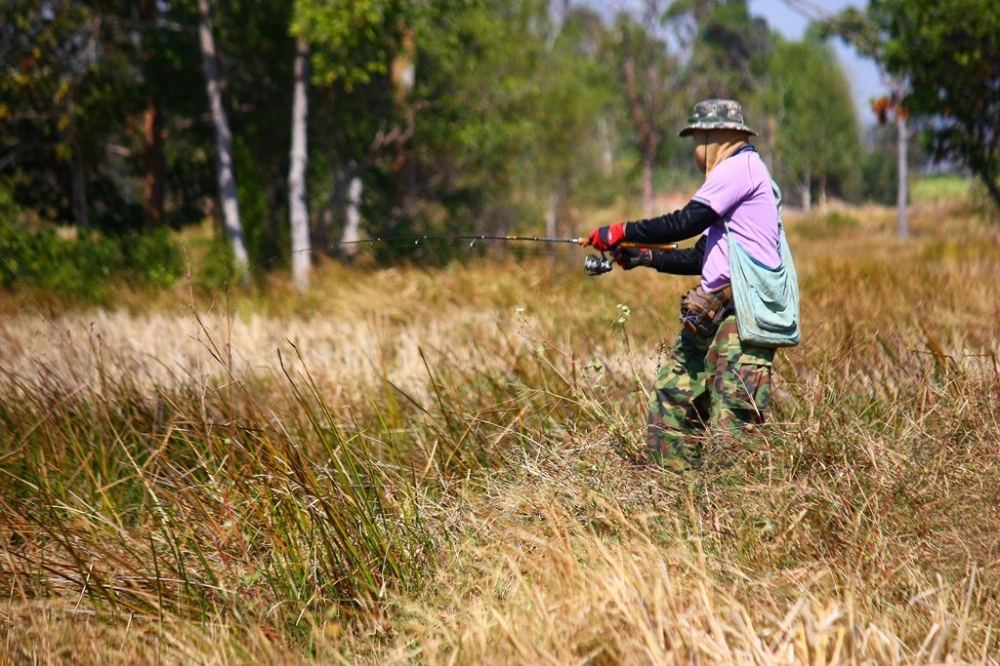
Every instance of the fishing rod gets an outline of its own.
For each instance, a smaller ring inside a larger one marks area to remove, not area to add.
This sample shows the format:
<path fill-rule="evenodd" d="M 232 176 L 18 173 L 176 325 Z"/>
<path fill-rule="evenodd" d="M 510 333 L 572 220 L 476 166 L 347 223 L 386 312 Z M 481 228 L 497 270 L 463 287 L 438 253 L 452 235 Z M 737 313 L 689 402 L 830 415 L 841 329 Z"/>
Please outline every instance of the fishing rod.
<path fill-rule="evenodd" d="M 419 244 L 425 241 L 470 241 L 469 248 L 474 248 L 476 241 L 528 242 L 547 243 L 551 244 L 560 243 L 589 246 L 589 240 L 584 237 L 571 238 L 517 235 L 459 234 L 449 235 L 418 235 L 375 237 L 350 241 L 341 241 L 338 245 L 353 245 L 383 243 L 392 244 Z M 589 276 L 596 276 L 612 271 L 615 262 L 602 251 L 600 255 L 589 254 L 585 257 L 584 266 L 585 273 Z M 665 250 L 674 250 L 679 247 L 675 244 L 647 244 L 626 241 L 618 243 L 615 248 L 639 248 Z"/>
<path fill-rule="evenodd" d="M 381 236 L 351 241 L 341 241 L 339 245 L 369 244 L 378 242 L 383 243 L 412 243 L 417 246 L 423 241 L 470 241 L 470 248 L 474 246 L 477 241 L 516 241 L 550 243 L 568 243 L 577 244 L 581 243 L 581 238 L 566 238 L 533 236 L 509 235 L 460 234 L 451 235 L 416 235 L 381 237 Z"/>

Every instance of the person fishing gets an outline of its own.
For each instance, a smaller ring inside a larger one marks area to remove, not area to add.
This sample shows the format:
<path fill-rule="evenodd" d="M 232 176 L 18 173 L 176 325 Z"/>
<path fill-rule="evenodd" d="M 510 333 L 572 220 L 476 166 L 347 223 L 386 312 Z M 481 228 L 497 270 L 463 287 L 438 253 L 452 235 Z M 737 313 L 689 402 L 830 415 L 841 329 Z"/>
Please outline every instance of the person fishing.
<path fill-rule="evenodd" d="M 794 341 L 762 344 L 743 339 L 737 321 L 730 262 L 731 244 L 737 244 L 755 262 L 769 271 L 781 268 L 784 239 L 780 226 L 780 195 L 765 165 L 749 138 L 757 133 L 745 124 L 741 104 L 730 99 L 709 99 L 696 103 L 693 114 L 678 135 L 693 137 L 695 165 L 707 177 L 690 201 L 680 210 L 649 219 L 616 223 L 595 229 L 579 243 L 613 253 L 615 262 L 627 271 L 642 266 L 670 274 L 700 276 L 700 283 L 681 298 L 680 319 L 683 326 L 658 373 L 650 396 L 646 448 L 649 460 L 678 471 L 702 466 L 707 431 L 740 436 L 762 424 L 770 399 L 772 366 L 776 347 L 798 343 L 797 320 Z M 700 235 L 693 247 L 671 251 L 634 246 L 679 242 Z M 795 317 L 798 312 L 797 281 L 795 285 Z"/>

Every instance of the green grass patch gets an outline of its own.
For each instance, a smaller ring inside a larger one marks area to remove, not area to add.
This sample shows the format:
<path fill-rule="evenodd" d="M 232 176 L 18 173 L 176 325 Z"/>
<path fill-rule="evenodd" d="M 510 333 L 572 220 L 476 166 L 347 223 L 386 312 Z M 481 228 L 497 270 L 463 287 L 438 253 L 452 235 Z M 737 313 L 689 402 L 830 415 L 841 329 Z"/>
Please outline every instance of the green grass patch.
<path fill-rule="evenodd" d="M 910 184 L 910 194 L 911 202 L 915 204 L 960 203 L 968 202 L 972 196 L 972 181 L 967 177 L 954 174 L 940 174 L 942 175 L 923 176 L 912 178 Z"/>

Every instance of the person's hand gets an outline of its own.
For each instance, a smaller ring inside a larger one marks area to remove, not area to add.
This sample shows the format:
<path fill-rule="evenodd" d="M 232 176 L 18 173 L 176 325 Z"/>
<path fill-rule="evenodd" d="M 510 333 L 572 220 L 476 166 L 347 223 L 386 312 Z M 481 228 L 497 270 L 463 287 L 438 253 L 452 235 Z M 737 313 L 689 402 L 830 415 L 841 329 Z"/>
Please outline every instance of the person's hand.
<path fill-rule="evenodd" d="M 639 266 L 651 266 L 653 258 L 653 250 L 646 248 L 619 248 L 615 250 L 614 257 L 615 262 L 625 270 L 630 270 Z"/>
<path fill-rule="evenodd" d="M 625 238 L 625 222 L 620 222 L 609 226 L 601 227 L 591 232 L 588 236 L 585 244 L 592 246 L 596 249 L 602 251 L 608 251 L 612 249 Z"/>

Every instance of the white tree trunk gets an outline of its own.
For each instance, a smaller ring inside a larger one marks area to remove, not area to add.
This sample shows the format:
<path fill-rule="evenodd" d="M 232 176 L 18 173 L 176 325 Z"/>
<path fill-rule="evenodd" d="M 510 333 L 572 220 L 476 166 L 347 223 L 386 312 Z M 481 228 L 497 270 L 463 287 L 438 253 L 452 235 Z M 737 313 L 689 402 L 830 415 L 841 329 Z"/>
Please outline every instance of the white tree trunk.
<path fill-rule="evenodd" d="M 803 213 L 808 214 L 811 212 L 811 178 L 809 174 L 806 174 L 800 186 L 801 205 L 802 207 Z"/>
<path fill-rule="evenodd" d="M 309 220 L 307 197 L 307 176 L 308 156 L 307 141 L 308 107 L 309 46 L 305 38 L 298 38 L 294 67 L 294 85 L 292 119 L 292 139 L 290 155 L 289 190 L 289 208 L 291 232 L 292 270 L 294 284 L 300 292 L 306 292 L 309 287 L 311 259 Z"/>
<path fill-rule="evenodd" d="M 898 137 L 897 138 L 898 166 L 897 209 L 897 224 L 899 237 L 905 239 L 909 237 L 907 216 L 908 194 L 908 175 L 907 158 L 908 134 L 906 116 L 897 109 L 896 120 Z"/>
<path fill-rule="evenodd" d="M 346 200 L 345 223 L 341 238 L 341 246 L 344 254 L 349 257 L 353 257 L 357 251 L 357 242 L 360 238 L 360 206 L 363 188 L 363 184 L 360 176 L 355 176 L 351 179 L 348 189 Z"/>
<path fill-rule="evenodd" d="M 198 0 L 200 18 L 199 25 L 199 36 L 206 79 L 207 90 L 216 137 L 218 158 L 218 176 L 224 223 L 225 229 L 231 243 L 237 274 L 245 285 L 249 280 L 249 259 L 239 212 L 236 182 L 233 167 L 232 137 L 224 107 L 223 106 L 209 0 Z"/>

